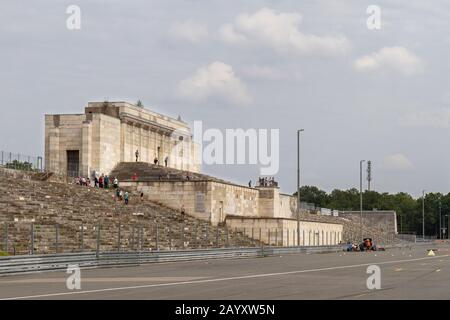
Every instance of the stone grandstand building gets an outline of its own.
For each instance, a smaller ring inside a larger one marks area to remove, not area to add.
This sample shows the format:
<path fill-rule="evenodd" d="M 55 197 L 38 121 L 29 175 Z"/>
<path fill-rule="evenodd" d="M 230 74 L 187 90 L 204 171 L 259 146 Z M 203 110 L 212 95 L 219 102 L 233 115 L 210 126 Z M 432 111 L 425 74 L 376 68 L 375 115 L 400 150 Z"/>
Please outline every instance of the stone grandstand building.
<path fill-rule="evenodd" d="M 179 210 L 183 207 L 186 214 L 214 225 L 241 229 L 246 236 L 268 243 L 281 243 L 285 245 L 332 245 L 358 237 L 360 227 L 357 222 L 344 218 L 311 214 L 307 210 L 301 209 L 300 229 L 297 225 L 297 199 L 291 195 L 281 193 L 278 185 L 247 187 L 202 174 L 196 156 L 197 152 L 189 126 L 183 122 L 125 102 L 89 102 L 84 114 L 66 115 L 45 115 L 45 161 L 47 170 L 69 176 L 92 176 L 93 172 L 108 174 L 112 178 L 118 178 L 122 187 L 133 189 L 138 194 L 143 193 L 146 199 L 173 210 Z M 139 156 L 136 160 L 135 150 L 139 150 Z M 156 166 L 153 162 L 155 158 L 160 161 Z M 395 227 L 391 227 L 389 231 L 396 232 Z M 168 158 L 167 166 L 163 161 Z"/>
<path fill-rule="evenodd" d="M 192 140 L 191 130 L 187 124 L 179 119 L 175 119 L 126 102 L 89 102 L 83 114 L 58 114 L 45 116 L 45 166 L 47 170 L 58 173 L 71 176 L 90 176 L 94 171 L 107 174 L 120 162 L 126 162 L 135 161 L 135 152 L 139 150 L 139 161 L 152 163 L 156 157 L 161 165 L 167 157 L 169 167 L 196 172 L 200 171 L 195 158 L 195 146 Z"/>

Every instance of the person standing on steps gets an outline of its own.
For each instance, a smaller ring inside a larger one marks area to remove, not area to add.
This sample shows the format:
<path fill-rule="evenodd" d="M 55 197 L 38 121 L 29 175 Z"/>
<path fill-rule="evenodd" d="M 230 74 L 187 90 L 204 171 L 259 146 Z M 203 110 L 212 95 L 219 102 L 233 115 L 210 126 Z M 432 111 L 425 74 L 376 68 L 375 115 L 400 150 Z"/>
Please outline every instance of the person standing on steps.
<path fill-rule="evenodd" d="M 115 189 L 119 188 L 118 187 L 118 182 L 119 184 L 117 177 L 115 177 L 113 183 L 114 190 Z"/>
<path fill-rule="evenodd" d="M 166 156 L 164 161 L 165 163 L 165 167 L 169 166 L 168 165 L 168 156 Z"/>
<path fill-rule="evenodd" d="M 99 188 L 103 188 L 104 186 L 104 178 L 103 173 L 99 178 Z"/>
<path fill-rule="evenodd" d="M 132 179 L 135 183 L 136 182 L 138 178 L 137 173 L 134 173 L 132 177 Z"/>
<path fill-rule="evenodd" d="M 183 219 L 185 218 L 185 210 L 184 203 L 181 207 L 180 211 Z"/>
<path fill-rule="evenodd" d="M 157 165 L 158 163 L 158 159 L 155 155 L 154 162 L 154 164 Z"/>
<path fill-rule="evenodd" d="M 104 188 L 109 189 L 109 177 L 107 174 L 104 178 Z"/>
<path fill-rule="evenodd" d="M 125 192 L 124 197 L 125 205 L 128 205 L 129 201 L 129 196 L 128 192 Z"/>
<path fill-rule="evenodd" d="M 136 162 L 138 162 L 139 158 L 139 150 L 136 150 L 135 154 L 136 158 Z"/>

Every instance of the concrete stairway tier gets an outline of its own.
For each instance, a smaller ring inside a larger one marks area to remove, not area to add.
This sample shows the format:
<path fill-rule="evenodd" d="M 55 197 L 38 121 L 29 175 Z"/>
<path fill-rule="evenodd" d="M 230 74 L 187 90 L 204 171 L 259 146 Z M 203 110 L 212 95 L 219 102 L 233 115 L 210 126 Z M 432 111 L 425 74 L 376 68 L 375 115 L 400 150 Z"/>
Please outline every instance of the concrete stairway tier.
<path fill-rule="evenodd" d="M 58 252 L 77 252 L 83 250 L 97 250 L 98 227 L 100 224 L 100 250 L 143 250 L 217 247 L 217 237 L 221 246 L 251 246 L 260 244 L 238 232 L 211 226 L 209 222 L 182 215 L 177 211 L 143 199 L 131 192 L 129 205 L 116 201 L 112 189 L 98 189 L 69 183 L 35 180 L 0 169 L 0 247 L 0 251 L 5 250 L 6 236 L 8 240 L 7 249 L 10 254 L 25 254 L 31 252 L 31 239 L 34 238 L 34 253 L 54 253 L 58 247 Z M 119 244 L 119 223 L 120 225 L 120 247 Z"/>

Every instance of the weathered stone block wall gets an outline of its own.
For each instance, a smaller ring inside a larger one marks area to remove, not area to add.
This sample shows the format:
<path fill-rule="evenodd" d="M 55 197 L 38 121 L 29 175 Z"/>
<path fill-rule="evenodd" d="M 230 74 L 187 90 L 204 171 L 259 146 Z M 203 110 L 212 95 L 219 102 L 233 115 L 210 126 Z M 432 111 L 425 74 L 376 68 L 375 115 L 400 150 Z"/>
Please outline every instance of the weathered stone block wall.
<path fill-rule="evenodd" d="M 216 224 L 225 220 L 227 215 L 250 216 L 257 217 L 259 214 L 259 205 L 258 201 L 259 193 L 257 189 L 229 184 L 215 182 L 211 182 L 212 200 L 212 210 L 211 215 L 213 224 Z"/>
<path fill-rule="evenodd" d="M 109 173 L 120 160 L 121 156 L 120 139 L 121 135 L 120 126 L 120 120 L 106 115 L 98 114 L 98 124 L 100 128 L 99 131 L 99 142 L 100 140 L 99 149 L 99 172 L 105 174 Z"/>
<path fill-rule="evenodd" d="M 334 245 L 338 244 L 342 241 L 343 225 L 341 224 L 325 223 L 309 221 L 300 221 L 300 243 L 306 245 Z M 288 224 L 297 224 L 291 220 Z"/>
<path fill-rule="evenodd" d="M 363 211 L 362 216 L 362 220 L 363 226 L 370 226 L 370 227 L 378 230 L 382 233 L 394 235 L 398 233 L 397 230 L 397 220 L 395 211 Z M 361 216 L 359 211 L 344 211 L 339 213 L 339 217 L 350 219 L 354 222 L 359 224 L 361 220 Z"/>
<path fill-rule="evenodd" d="M 81 161 L 82 139 L 82 124 L 84 120 L 84 115 L 46 115 L 45 118 L 45 139 L 46 143 L 45 150 L 45 160 L 46 168 L 57 173 L 65 172 L 67 168 L 67 150 L 78 150 L 80 154 L 80 163 Z"/>
<path fill-rule="evenodd" d="M 289 218 L 296 218 L 297 198 L 290 195 L 282 194 L 280 194 L 279 199 L 279 204 L 280 206 L 279 213 L 278 217 Z"/>
<path fill-rule="evenodd" d="M 251 188 L 232 184 L 213 181 L 158 181 L 156 182 L 144 182 L 132 183 L 134 182 L 121 183 L 122 186 L 137 186 L 138 191 L 143 192 L 150 200 L 161 203 L 169 207 L 179 210 L 183 204 L 184 205 L 186 213 L 200 219 L 209 220 L 214 226 L 226 220 L 228 216 L 258 217 L 265 218 L 285 218 L 290 219 L 294 218 L 296 200 L 292 196 L 280 195 L 277 188 Z"/>
<path fill-rule="evenodd" d="M 181 206 L 184 205 L 186 213 L 197 218 L 210 221 L 213 225 L 217 225 L 225 220 L 227 215 L 258 216 L 258 191 L 254 189 L 230 184 L 207 181 L 180 181 L 176 182 L 158 181 L 157 182 L 121 183 L 122 186 L 137 186 L 137 190 L 144 193 L 145 197 L 151 200 L 165 205 L 174 209 L 180 210 Z"/>
<path fill-rule="evenodd" d="M 200 219 L 213 222 L 211 220 L 211 183 L 204 181 L 188 181 L 170 182 L 159 181 L 155 182 L 121 183 L 121 186 L 137 186 L 137 190 L 144 193 L 145 197 L 150 200 L 159 203 L 176 210 L 180 210 L 183 205 L 187 214 Z"/>
<path fill-rule="evenodd" d="M 290 246 L 288 245 L 298 245 L 297 238 L 297 221 L 293 219 L 273 218 L 228 217 L 226 222 L 229 227 L 237 230 L 256 240 L 260 240 L 265 244 Z M 300 221 L 300 245 L 310 246 L 327 245 L 334 245 L 339 244 L 342 240 L 343 227 L 342 224 L 314 222 L 312 221 Z"/>
<path fill-rule="evenodd" d="M 259 217 L 276 217 L 276 212 L 278 207 L 276 206 L 277 202 L 277 198 L 279 198 L 278 188 L 266 187 L 258 187 L 257 189 L 259 192 Z"/>
<path fill-rule="evenodd" d="M 264 217 L 287 218 L 292 218 L 296 217 L 297 199 L 290 195 L 284 194 L 280 194 L 279 189 L 272 187 L 258 187 L 257 189 L 259 192 L 259 216 Z"/>

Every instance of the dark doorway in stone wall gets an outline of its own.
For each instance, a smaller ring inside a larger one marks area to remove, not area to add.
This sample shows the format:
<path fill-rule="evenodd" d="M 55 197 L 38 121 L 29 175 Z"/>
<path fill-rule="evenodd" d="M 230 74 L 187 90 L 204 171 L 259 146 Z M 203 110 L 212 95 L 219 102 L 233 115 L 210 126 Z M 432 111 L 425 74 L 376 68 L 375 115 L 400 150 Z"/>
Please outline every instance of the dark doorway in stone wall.
<path fill-rule="evenodd" d="M 67 175 L 71 177 L 77 177 L 79 174 L 79 150 L 67 150 Z"/>

